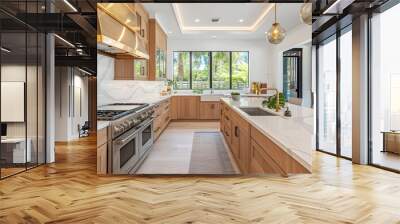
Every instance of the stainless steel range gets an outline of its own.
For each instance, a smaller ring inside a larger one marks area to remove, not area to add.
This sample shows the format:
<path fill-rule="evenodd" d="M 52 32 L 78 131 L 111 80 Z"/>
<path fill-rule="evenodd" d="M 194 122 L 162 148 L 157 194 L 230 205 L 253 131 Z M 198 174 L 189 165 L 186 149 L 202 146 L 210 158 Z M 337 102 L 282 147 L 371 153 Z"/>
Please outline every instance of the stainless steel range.
<path fill-rule="evenodd" d="M 108 161 L 111 170 L 110 172 L 114 174 L 132 174 L 137 170 L 148 154 L 153 144 L 153 118 L 154 108 L 148 104 L 110 104 L 98 108 L 97 113 L 98 119 L 110 121 L 109 131 L 110 130 L 112 142 Z"/>

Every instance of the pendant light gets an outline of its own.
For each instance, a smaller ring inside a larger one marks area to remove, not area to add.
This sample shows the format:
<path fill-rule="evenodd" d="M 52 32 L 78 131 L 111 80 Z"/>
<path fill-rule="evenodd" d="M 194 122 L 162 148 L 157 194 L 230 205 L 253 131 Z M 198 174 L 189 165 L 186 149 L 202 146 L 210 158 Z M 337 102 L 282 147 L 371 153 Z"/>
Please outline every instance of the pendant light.
<path fill-rule="evenodd" d="M 285 30 L 280 24 L 276 22 L 276 8 L 277 4 L 275 2 L 275 21 L 272 25 L 267 34 L 267 38 L 270 43 L 274 44 L 278 44 L 282 42 L 286 35 L 286 31 Z"/>
<path fill-rule="evenodd" d="M 300 10 L 300 17 L 303 23 L 310 25 L 312 25 L 312 3 L 310 3 L 306 0 L 304 4 L 302 6 Z"/>

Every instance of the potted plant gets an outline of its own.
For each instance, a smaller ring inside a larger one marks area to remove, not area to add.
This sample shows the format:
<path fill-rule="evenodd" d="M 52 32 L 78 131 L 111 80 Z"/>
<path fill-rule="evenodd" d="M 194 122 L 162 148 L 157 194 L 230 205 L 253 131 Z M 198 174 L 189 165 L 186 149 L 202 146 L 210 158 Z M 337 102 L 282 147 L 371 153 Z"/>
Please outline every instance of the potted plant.
<path fill-rule="evenodd" d="M 238 92 L 231 92 L 231 96 L 234 101 L 239 101 L 240 99 L 240 93 Z"/>

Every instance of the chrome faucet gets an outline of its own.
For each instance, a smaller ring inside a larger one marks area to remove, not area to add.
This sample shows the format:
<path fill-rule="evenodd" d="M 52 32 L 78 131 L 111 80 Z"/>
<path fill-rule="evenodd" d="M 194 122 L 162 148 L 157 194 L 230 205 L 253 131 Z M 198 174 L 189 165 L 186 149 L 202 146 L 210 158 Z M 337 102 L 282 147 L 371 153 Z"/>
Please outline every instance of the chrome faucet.
<path fill-rule="evenodd" d="M 260 90 L 260 92 L 264 90 L 269 91 L 267 90 L 272 90 L 276 92 L 276 103 L 275 108 L 276 106 L 275 111 L 278 112 L 279 112 L 281 108 L 280 107 L 279 93 L 278 89 L 274 88 L 260 88 L 259 92 Z"/>

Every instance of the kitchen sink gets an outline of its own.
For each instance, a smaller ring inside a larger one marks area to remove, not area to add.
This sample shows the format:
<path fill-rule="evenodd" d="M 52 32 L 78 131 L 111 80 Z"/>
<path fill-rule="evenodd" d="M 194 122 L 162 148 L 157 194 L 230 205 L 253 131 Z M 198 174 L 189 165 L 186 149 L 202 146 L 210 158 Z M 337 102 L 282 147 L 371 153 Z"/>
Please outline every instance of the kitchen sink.
<path fill-rule="evenodd" d="M 251 116 L 279 116 L 279 115 L 272 113 L 269 112 L 258 107 L 240 107 L 242 108 L 238 108 L 240 109 L 246 113 Z"/>

